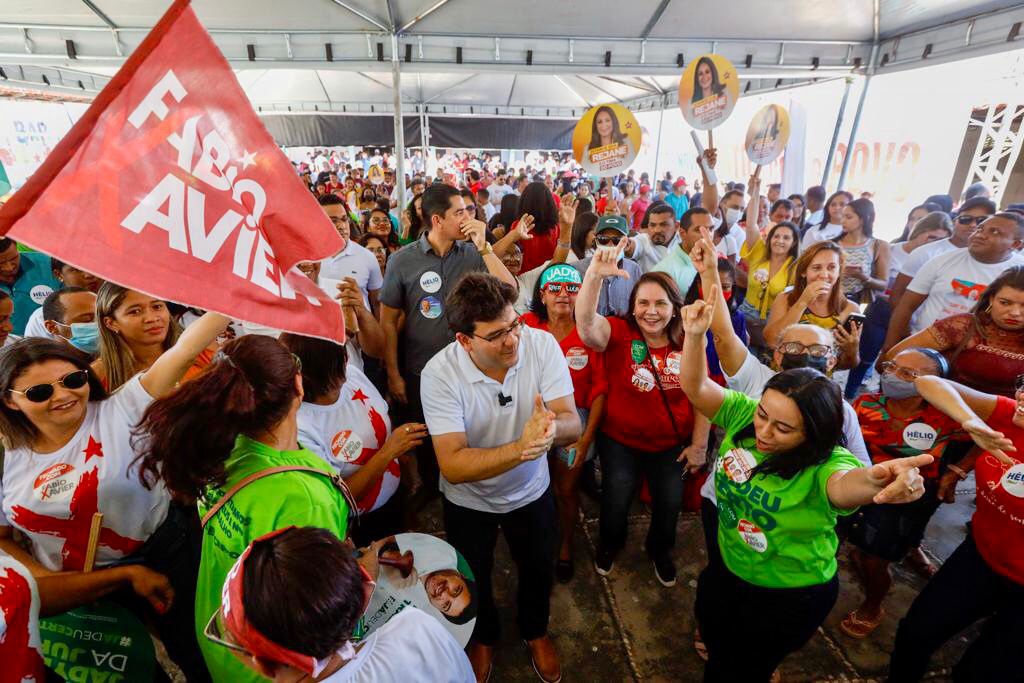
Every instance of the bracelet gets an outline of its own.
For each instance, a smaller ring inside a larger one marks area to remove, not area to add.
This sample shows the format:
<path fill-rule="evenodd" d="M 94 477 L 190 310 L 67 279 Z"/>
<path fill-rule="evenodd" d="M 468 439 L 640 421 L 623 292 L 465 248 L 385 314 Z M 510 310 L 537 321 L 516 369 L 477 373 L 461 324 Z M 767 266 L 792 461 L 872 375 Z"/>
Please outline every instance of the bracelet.
<path fill-rule="evenodd" d="M 563 243 L 559 241 L 557 244 L 558 247 L 565 249 L 571 249 L 571 244 L 569 244 Z"/>
<path fill-rule="evenodd" d="M 956 465 L 947 465 L 947 469 L 955 473 L 961 481 L 965 480 L 968 475 L 966 471 Z"/>

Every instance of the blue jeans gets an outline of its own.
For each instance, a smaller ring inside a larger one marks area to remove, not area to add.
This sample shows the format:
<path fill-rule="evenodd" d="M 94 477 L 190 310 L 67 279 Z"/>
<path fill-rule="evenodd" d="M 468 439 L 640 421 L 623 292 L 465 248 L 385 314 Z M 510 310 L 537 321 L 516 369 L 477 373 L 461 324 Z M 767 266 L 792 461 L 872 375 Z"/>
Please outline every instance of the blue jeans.
<path fill-rule="evenodd" d="M 676 461 L 686 444 L 661 452 L 644 452 L 627 447 L 601 432 L 596 439 L 602 474 L 602 493 L 600 523 L 601 545 L 615 553 L 625 546 L 629 508 L 642 474 L 646 477 L 652 501 L 652 515 L 646 542 L 647 553 L 653 558 L 663 557 L 669 554 L 674 545 L 678 520 L 682 505 L 683 485 L 682 480 L 683 464 Z"/>
<path fill-rule="evenodd" d="M 862 330 L 859 348 L 860 364 L 849 372 L 845 394 L 846 398 L 851 400 L 856 397 L 857 390 L 871 369 L 878 356 L 885 339 L 892 312 L 889 300 L 884 298 L 876 298 L 865 310 L 866 319 Z"/>

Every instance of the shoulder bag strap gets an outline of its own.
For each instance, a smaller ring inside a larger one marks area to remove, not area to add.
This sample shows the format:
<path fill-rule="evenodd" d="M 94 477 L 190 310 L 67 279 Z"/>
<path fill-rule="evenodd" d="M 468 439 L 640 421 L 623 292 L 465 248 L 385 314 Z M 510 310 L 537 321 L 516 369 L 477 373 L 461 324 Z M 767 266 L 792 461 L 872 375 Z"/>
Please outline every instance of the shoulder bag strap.
<path fill-rule="evenodd" d="M 201 520 L 201 525 L 204 529 L 209 521 L 241 490 L 253 482 L 271 475 L 286 472 L 306 472 L 328 478 L 331 482 L 342 494 L 348 504 L 351 515 L 358 517 L 358 510 L 355 500 L 340 474 L 332 474 L 319 469 L 305 466 L 279 466 L 252 473 L 238 482 L 221 497 L 207 512 Z"/>
<path fill-rule="evenodd" d="M 660 394 L 665 408 L 667 412 L 675 434 L 680 443 L 685 441 L 677 424 L 665 391 L 660 381 L 659 372 L 655 366 L 652 359 L 650 350 L 644 341 L 644 347 L 646 352 L 647 360 L 651 367 L 652 372 L 654 376 L 655 382 Z M 667 362 L 667 353 L 666 355 L 666 364 Z"/>

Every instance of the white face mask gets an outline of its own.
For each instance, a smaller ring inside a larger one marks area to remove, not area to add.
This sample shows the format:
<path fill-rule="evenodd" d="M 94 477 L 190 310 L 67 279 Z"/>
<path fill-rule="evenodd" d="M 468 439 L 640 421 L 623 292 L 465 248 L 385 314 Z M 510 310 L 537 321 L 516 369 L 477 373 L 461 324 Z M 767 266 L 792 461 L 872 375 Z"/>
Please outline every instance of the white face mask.
<path fill-rule="evenodd" d="M 743 214 L 742 209 L 730 208 L 726 210 L 726 221 L 729 226 L 736 224 L 738 220 L 739 221 Z"/>
<path fill-rule="evenodd" d="M 722 223 L 722 219 L 712 214 L 711 218 L 712 224 L 712 228 L 711 232 L 716 231 L 720 227 Z"/>

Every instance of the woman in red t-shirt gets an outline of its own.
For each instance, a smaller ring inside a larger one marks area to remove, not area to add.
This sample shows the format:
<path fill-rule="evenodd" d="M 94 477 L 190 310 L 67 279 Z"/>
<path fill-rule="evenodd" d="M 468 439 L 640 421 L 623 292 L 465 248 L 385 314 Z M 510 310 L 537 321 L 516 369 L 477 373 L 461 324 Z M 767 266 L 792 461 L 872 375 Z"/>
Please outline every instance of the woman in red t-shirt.
<path fill-rule="evenodd" d="M 542 272 L 534 289 L 531 310 L 522 316 L 522 322 L 529 326 L 550 332 L 558 342 L 566 358 L 573 382 L 575 403 L 585 429 L 576 444 L 554 449 L 550 461 L 554 486 L 559 510 L 561 542 L 556 568 L 556 576 L 561 583 L 568 583 L 573 575 L 571 541 L 579 510 L 578 481 L 583 463 L 591 457 L 595 435 L 604 413 L 607 384 L 602 354 L 587 347 L 581 339 L 574 320 L 574 308 L 581 284 L 581 276 L 574 267 L 564 264 L 553 264 Z"/>
<path fill-rule="evenodd" d="M 933 652 L 955 634 L 982 618 L 989 620 L 952 671 L 954 680 L 999 681 L 1020 680 L 1020 659 L 1014 655 L 1024 635 L 1024 454 L 1024 389 L 1022 376 L 1017 378 L 1016 398 L 981 393 L 964 386 L 934 377 L 919 377 L 914 384 L 925 400 L 960 423 L 984 452 L 958 463 L 961 478 L 973 467 L 976 480 L 976 508 L 967 537 L 917 597 L 899 627 L 890 666 L 889 682 L 917 681 L 923 676 Z"/>
<path fill-rule="evenodd" d="M 527 237 L 518 243 L 523 253 L 522 271 L 526 272 L 540 266 L 552 257 L 559 239 L 561 222 L 558 209 L 551 192 L 543 182 L 531 182 L 525 189 L 518 203 L 516 221 L 510 226 L 509 233 L 515 233 L 519 222 L 527 215 L 532 218 L 532 227 Z M 572 219 L 565 228 L 567 236 L 571 229 Z"/>
<path fill-rule="evenodd" d="M 615 557 L 626 541 L 628 508 L 641 475 L 646 478 L 652 499 L 652 518 L 645 547 L 655 566 L 657 579 L 665 586 L 674 585 L 676 573 L 671 557 L 682 499 L 682 477 L 684 469 L 694 470 L 704 465 L 709 422 L 700 415 L 696 424 L 691 404 L 681 389 L 678 377 L 683 337 L 680 308 L 685 302 L 674 281 L 664 273 L 647 273 L 638 280 L 630 297 L 627 318 L 603 317 L 596 312 L 602 280 L 606 277 L 629 277 L 618 265 L 626 241 L 617 248 L 599 248 L 586 272 L 576 306 L 577 330 L 586 345 L 604 353 L 608 387 L 606 415 L 596 442 L 602 470 L 601 541 L 595 564 L 599 575 L 609 574 Z"/>

